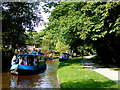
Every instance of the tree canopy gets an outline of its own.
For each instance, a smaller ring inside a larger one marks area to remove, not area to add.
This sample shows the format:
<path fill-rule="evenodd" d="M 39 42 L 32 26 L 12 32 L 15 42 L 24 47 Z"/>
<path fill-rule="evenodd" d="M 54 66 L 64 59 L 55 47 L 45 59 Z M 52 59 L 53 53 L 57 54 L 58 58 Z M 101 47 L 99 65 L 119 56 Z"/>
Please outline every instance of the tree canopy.
<path fill-rule="evenodd" d="M 8 65 L 9 67 L 10 63 L 6 63 L 7 62 L 9 61 L 10 62 L 9 60 L 11 60 L 15 50 L 16 49 L 19 47 L 25 46 L 26 42 L 26 40 L 28 36 L 28 35 L 24 33 L 27 31 L 34 31 L 34 27 L 37 26 L 42 19 L 41 15 L 39 14 L 41 13 L 39 7 L 38 9 L 39 3 L 35 2 L 34 3 L 26 2 L 3 2 L 1 3 L 2 11 L 2 51 L 3 61 L 4 59 L 3 63 L 9 64 Z M 7 55 L 10 54 L 12 55 Z M 6 66 L 7 68 L 7 65 Z"/>
<path fill-rule="evenodd" d="M 120 58 L 120 56 L 118 53 L 120 50 L 119 46 L 120 44 L 120 21 L 120 2 L 61 2 L 52 12 L 50 18 L 49 16 L 49 21 L 47 29 L 43 30 L 47 33 L 51 33 L 55 42 L 61 41 L 69 45 L 70 47 L 75 49 L 76 48 L 85 44 L 91 47 L 91 46 L 97 50 L 97 54 L 102 58 L 100 59 L 107 59 L 104 61 L 114 63 L 118 64 L 117 63 L 119 62 L 118 57 Z"/>
<path fill-rule="evenodd" d="M 35 26 L 38 25 L 39 21 L 42 20 L 41 16 L 38 16 L 38 13 L 40 13 L 40 11 L 39 12 L 36 10 L 39 10 L 38 7 L 39 3 L 35 3 L 19 2 L 2 2 L 2 25 L 3 23 L 2 27 L 3 31 L 2 34 L 3 40 L 2 38 L 3 42 L 2 40 L 3 44 L 3 46 L 12 45 L 13 49 L 17 48 L 16 47 L 16 43 L 19 47 L 25 44 L 25 38 L 27 37 L 25 33 L 27 27 L 28 31 L 33 31 Z"/>

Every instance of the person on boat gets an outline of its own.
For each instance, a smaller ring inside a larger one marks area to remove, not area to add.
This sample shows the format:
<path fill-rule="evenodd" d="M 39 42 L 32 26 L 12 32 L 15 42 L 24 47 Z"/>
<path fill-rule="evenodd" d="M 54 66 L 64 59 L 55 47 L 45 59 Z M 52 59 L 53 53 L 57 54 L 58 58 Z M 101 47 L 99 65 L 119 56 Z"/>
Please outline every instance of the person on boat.
<path fill-rule="evenodd" d="M 19 56 L 18 59 L 19 59 L 19 63 L 20 65 L 24 65 L 23 60 L 21 56 Z"/>
<path fill-rule="evenodd" d="M 23 59 L 23 64 L 26 65 L 28 65 L 28 61 L 26 56 L 24 60 Z"/>
<path fill-rule="evenodd" d="M 16 55 L 14 55 L 11 62 L 11 65 L 13 65 L 17 64 L 17 59 Z"/>
<path fill-rule="evenodd" d="M 36 54 L 35 48 L 34 47 L 31 53 L 32 54 Z"/>
<path fill-rule="evenodd" d="M 63 53 L 62 58 L 66 56 L 64 55 Z"/>
<path fill-rule="evenodd" d="M 30 57 L 29 60 L 29 64 L 30 66 L 34 66 L 34 63 L 32 59 Z"/>
<path fill-rule="evenodd" d="M 65 58 L 67 58 L 67 54 L 65 54 Z"/>
<path fill-rule="evenodd" d="M 43 51 L 42 53 L 41 49 L 39 49 L 38 54 L 39 55 L 43 55 Z"/>

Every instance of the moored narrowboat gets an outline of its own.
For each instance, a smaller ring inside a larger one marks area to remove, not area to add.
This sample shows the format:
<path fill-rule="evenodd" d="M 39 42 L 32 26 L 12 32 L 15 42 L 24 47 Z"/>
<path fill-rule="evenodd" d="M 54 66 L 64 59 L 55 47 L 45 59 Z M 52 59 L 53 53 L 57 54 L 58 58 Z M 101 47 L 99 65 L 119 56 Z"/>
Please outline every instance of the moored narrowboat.
<path fill-rule="evenodd" d="M 61 53 L 63 54 L 59 57 L 59 61 L 64 61 L 69 59 L 69 54 L 67 53 Z"/>

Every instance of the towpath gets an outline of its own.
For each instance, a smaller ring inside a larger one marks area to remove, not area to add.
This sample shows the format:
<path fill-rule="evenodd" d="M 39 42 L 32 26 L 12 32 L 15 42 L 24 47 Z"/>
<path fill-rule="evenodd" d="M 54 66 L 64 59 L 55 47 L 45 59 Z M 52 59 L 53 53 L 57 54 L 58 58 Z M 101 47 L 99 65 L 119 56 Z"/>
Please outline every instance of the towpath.
<path fill-rule="evenodd" d="M 90 59 L 95 56 L 88 56 L 84 58 L 83 59 L 81 62 L 81 64 L 85 67 L 90 69 L 101 74 L 115 82 L 119 84 L 120 86 L 120 71 L 116 71 L 109 68 L 102 68 L 94 63 L 92 62 L 94 61 L 88 59 Z"/>

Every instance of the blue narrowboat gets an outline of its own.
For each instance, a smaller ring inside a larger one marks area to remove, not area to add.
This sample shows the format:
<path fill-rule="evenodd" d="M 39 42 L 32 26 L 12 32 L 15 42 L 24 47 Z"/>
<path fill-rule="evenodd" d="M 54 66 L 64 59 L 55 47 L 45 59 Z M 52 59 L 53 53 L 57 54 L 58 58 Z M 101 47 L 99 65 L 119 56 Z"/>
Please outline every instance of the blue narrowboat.
<path fill-rule="evenodd" d="M 64 61 L 69 59 L 69 54 L 67 53 L 61 53 L 63 54 L 59 57 L 59 61 Z"/>
<path fill-rule="evenodd" d="M 12 64 L 12 65 L 10 69 L 12 75 L 13 74 L 21 75 L 32 74 L 36 74 L 42 72 L 46 69 L 46 64 L 43 57 L 45 57 L 43 55 L 29 54 L 18 54 L 16 60 L 13 61 L 16 63 Z"/>

